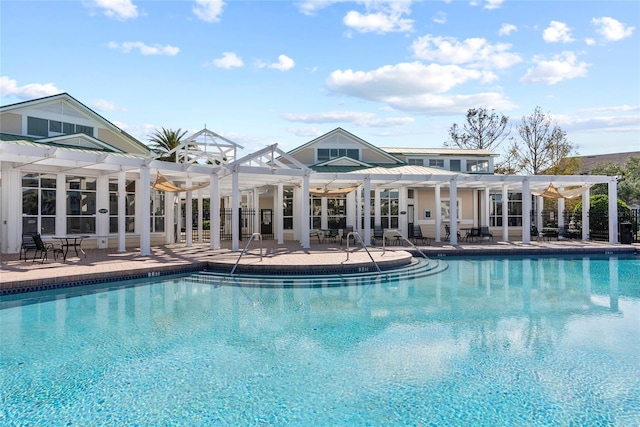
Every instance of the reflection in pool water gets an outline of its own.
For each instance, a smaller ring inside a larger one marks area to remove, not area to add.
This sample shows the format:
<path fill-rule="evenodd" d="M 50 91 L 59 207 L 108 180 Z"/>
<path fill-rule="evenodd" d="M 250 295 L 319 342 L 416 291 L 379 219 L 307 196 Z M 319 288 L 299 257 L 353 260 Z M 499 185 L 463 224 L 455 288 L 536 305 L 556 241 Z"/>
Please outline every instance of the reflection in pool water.
<path fill-rule="evenodd" d="M 120 284 L 110 290 L 88 289 L 78 294 L 48 293 L 23 299 L 4 296 L 0 312 L 1 344 L 0 361 L 1 425 L 132 425 L 449 425 L 608 425 L 631 426 L 640 424 L 640 259 L 636 257 L 595 258 L 479 259 L 448 259 L 449 268 L 440 274 L 424 277 L 401 276 L 398 280 L 353 279 L 352 286 L 324 286 L 318 277 L 313 288 L 273 288 L 221 286 L 184 277 L 150 283 Z"/>

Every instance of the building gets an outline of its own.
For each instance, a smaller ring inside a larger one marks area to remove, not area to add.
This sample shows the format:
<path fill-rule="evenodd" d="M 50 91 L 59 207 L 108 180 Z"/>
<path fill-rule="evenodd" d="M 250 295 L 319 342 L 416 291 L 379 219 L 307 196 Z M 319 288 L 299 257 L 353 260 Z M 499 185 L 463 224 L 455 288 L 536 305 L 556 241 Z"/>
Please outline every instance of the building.
<path fill-rule="evenodd" d="M 0 253 L 18 253 L 23 232 L 40 232 L 44 238 L 72 234 L 88 235 L 87 243 L 99 248 L 116 247 L 122 252 L 128 247 L 139 247 L 141 255 L 149 255 L 151 245 L 175 242 L 181 229 L 198 231 L 186 234 L 186 245 L 203 240 L 203 218 L 210 217 L 210 247 L 218 248 L 222 239 L 230 239 L 233 250 L 239 250 L 239 242 L 257 231 L 278 241 L 298 240 L 304 248 L 310 246 L 310 230 L 352 227 L 369 243 L 374 226 L 397 229 L 407 237 L 417 225 L 437 241 L 443 240 L 447 226 L 451 232 L 451 244 L 458 244 L 458 230 L 487 224 L 498 239 L 531 241 L 531 225 L 540 224 L 544 198 L 537 196 L 553 185 L 560 189 L 577 187 L 587 205 L 590 184 L 608 183 L 610 199 L 616 200 L 616 178 L 604 176 L 505 176 L 492 173 L 496 154 L 483 150 L 419 149 L 380 148 L 339 127 L 286 153 L 275 144 L 240 157 L 241 146 L 207 129 L 188 136 L 177 150 L 181 163 L 157 160 L 149 148 L 68 94 L 61 94 L 0 107 Z M 617 243 L 617 204 L 611 203 L 609 216 L 610 242 Z M 583 236 L 587 240 L 588 217 L 583 213 Z M 203 212 L 204 200 L 209 198 L 209 212 Z M 563 209 L 563 199 L 559 199 L 558 210 Z"/>

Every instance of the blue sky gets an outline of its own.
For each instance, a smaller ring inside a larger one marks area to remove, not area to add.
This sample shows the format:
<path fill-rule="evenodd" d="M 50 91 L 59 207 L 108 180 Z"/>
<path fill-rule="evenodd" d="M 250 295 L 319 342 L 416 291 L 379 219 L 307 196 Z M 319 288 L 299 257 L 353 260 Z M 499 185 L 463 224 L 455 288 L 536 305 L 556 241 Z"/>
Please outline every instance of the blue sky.
<path fill-rule="evenodd" d="M 413 147 L 442 147 L 452 123 L 462 124 L 468 108 L 487 107 L 509 116 L 516 137 L 516 125 L 538 106 L 550 113 L 582 155 L 640 150 L 640 1 L 520 1 L 510 0 L 436 1 L 190 1 L 89 0 L 79 1 L 0 1 L 0 93 L 2 106 L 65 91 L 144 142 L 160 126 L 194 132 L 206 127 L 246 147 L 245 154 L 276 142 L 285 152 L 339 126 L 378 146 Z"/>

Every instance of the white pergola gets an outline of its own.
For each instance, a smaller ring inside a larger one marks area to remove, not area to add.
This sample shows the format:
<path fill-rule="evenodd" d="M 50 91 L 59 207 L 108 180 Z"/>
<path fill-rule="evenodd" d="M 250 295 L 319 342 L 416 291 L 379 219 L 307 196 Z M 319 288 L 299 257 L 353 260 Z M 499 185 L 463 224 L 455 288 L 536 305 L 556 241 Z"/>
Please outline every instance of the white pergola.
<path fill-rule="evenodd" d="M 364 199 L 364 206 L 370 206 L 370 190 L 391 185 L 402 188 L 431 188 L 435 189 L 436 205 L 440 204 L 440 189 L 447 188 L 453 201 L 459 189 L 483 190 L 486 198 L 485 209 L 489 209 L 489 190 L 502 191 L 503 200 L 508 200 L 508 192 L 522 192 L 523 213 L 531 210 L 531 191 L 544 190 L 551 183 L 557 187 L 576 187 L 601 183 L 608 184 L 609 204 L 609 243 L 618 243 L 617 228 L 617 176 L 564 176 L 473 175 L 417 166 L 401 166 L 394 168 L 372 168 L 353 172 L 337 173 L 318 173 L 302 164 L 281 150 L 275 144 L 236 160 L 238 145 L 223 138 L 223 147 L 210 151 L 200 149 L 196 152 L 187 150 L 184 154 L 190 161 L 183 163 L 161 161 L 148 156 L 53 146 L 25 141 L 0 141 L 1 202 L 3 251 L 17 252 L 20 246 L 21 196 L 21 171 L 26 170 L 57 174 L 95 175 L 106 179 L 118 177 L 118 250 L 125 251 L 125 179 L 140 179 L 140 185 L 135 188 L 140 201 L 149 200 L 153 177 L 157 171 L 172 182 L 190 187 L 208 182 L 208 196 L 211 201 L 211 249 L 220 248 L 220 196 L 230 196 L 233 219 L 237 223 L 241 192 L 252 192 L 257 199 L 260 189 L 267 187 L 276 189 L 276 206 L 282 206 L 284 186 L 296 186 L 299 190 L 297 212 L 303 218 L 309 218 L 309 190 L 317 188 L 335 189 L 356 186 L 357 200 Z M 150 255 L 150 221 L 140 221 L 140 255 Z M 299 239 L 302 247 L 309 248 L 309 221 L 299 221 Z M 523 215 L 522 236 L 523 243 L 530 243 L 530 215 Z M 275 222 L 279 224 L 277 237 L 278 243 L 283 243 L 282 211 L 274 209 Z M 196 138 L 204 136 L 212 137 L 204 130 L 186 140 L 184 146 L 196 145 Z M 232 250 L 239 250 L 239 230 L 234 227 L 232 237 Z M 369 220 L 364 220 L 363 241 L 369 242 L 371 235 Z M 141 218 L 149 218 L 151 213 L 149 203 L 141 203 Z M 187 222 L 191 221 L 191 192 L 186 192 Z M 451 221 L 451 244 L 457 244 L 457 223 Z M 440 212 L 436 209 L 436 241 L 440 240 Z M 108 208 L 108 198 L 98 199 L 97 209 Z M 56 229 L 66 229 L 65 219 L 56 219 Z M 58 212 L 65 212 L 65 199 L 57 200 Z M 589 191 L 582 194 L 584 207 L 589 205 Z M 451 218 L 457 218 L 456 203 L 451 203 Z M 583 224 L 588 224 L 588 209 L 583 209 Z M 503 221 L 503 235 L 507 236 L 507 217 Z M 202 163 L 212 159 L 227 159 L 212 164 Z M 98 191 L 108 191 L 108 186 L 98 184 Z M 583 226 L 583 239 L 587 239 L 588 226 Z M 187 245 L 191 244 L 191 233 L 187 233 Z M 106 235 L 109 230 L 95 230 Z M 369 215 L 369 209 L 358 211 Z M 166 214 L 174 215 L 171 208 Z"/>

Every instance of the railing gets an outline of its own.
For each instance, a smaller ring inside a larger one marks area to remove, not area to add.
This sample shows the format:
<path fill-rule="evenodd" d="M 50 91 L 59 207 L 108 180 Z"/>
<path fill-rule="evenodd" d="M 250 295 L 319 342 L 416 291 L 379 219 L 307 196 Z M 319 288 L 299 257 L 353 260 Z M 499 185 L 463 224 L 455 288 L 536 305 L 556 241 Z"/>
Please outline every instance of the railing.
<path fill-rule="evenodd" d="M 383 235 L 383 256 L 386 251 L 386 236 L 387 234 L 392 237 L 400 238 L 407 242 L 411 246 L 419 252 L 425 259 L 429 259 L 426 254 L 425 254 L 414 244 L 401 233 L 397 230 L 388 230 L 390 231 L 385 231 Z"/>
<path fill-rule="evenodd" d="M 261 233 L 253 233 L 242 251 L 239 256 L 235 264 L 230 273 L 230 275 L 233 275 L 243 255 L 244 255 L 248 248 L 251 242 L 252 241 L 253 241 L 257 236 L 260 241 L 260 261 L 262 261 L 263 257 L 263 253 L 262 238 Z"/>
<path fill-rule="evenodd" d="M 347 256 L 347 262 L 349 259 L 350 252 L 349 248 L 349 245 L 350 239 L 353 235 L 354 239 L 354 243 L 355 241 L 357 236 L 357 239 L 360 243 L 369 256 L 372 262 L 375 266 L 377 270 L 377 271 L 381 273 L 381 270 L 379 266 L 375 261 L 373 257 L 362 240 L 358 232 L 352 231 L 354 232 L 349 232 L 347 235 L 347 244 L 346 248 Z"/>

